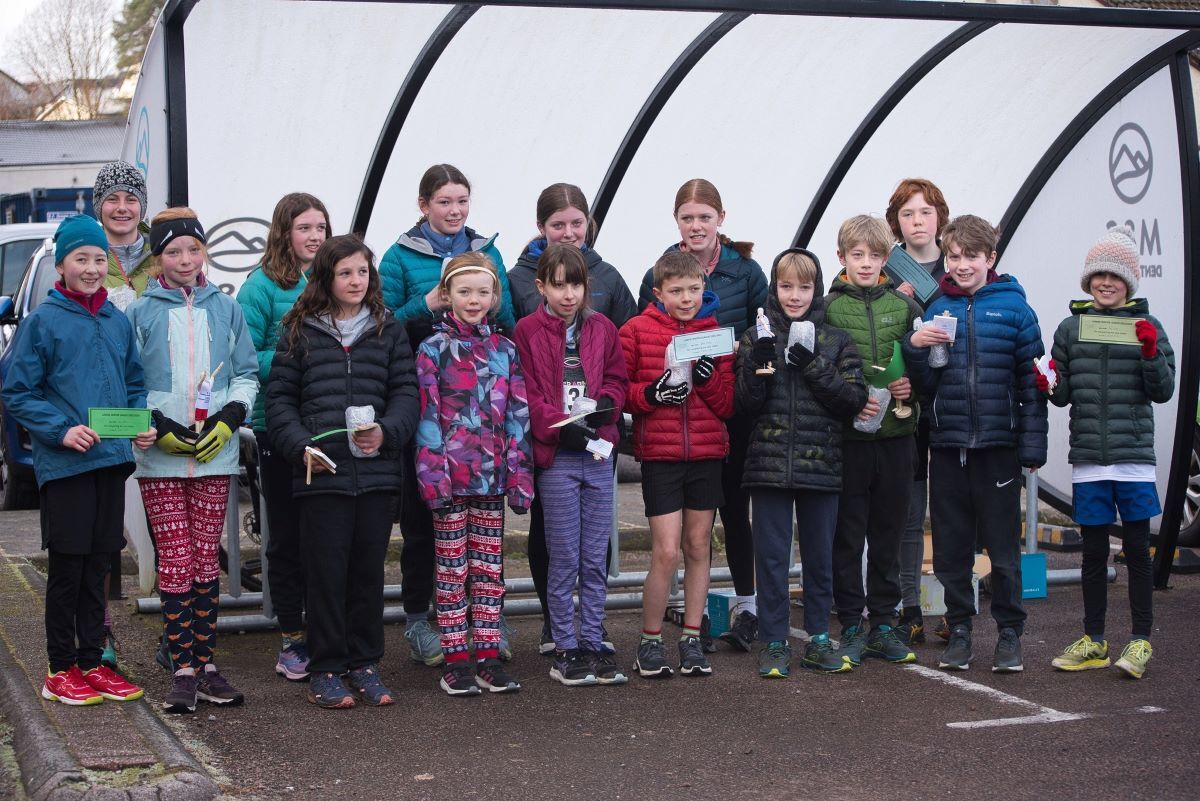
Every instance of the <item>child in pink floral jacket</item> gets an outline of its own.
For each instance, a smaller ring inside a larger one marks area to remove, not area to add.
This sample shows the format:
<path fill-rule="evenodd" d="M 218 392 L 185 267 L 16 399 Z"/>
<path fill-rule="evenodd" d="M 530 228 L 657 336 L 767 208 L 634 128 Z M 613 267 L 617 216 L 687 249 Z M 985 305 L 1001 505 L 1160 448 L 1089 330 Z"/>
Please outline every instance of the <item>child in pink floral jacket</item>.
<path fill-rule="evenodd" d="M 421 344 L 416 357 L 421 413 L 416 439 L 416 470 L 421 496 L 432 511 L 436 544 L 437 615 L 446 667 L 439 686 L 450 695 L 475 695 L 483 688 L 495 692 L 514 692 L 521 686 L 505 670 L 499 658 L 499 619 L 505 591 L 502 575 L 505 501 L 516 514 L 526 513 L 534 495 L 527 395 L 515 344 L 490 328 L 489 316 L 500 300 L 500 286 L 495 266 L 480 252 L 468 252 L 449 260 L 443 268 L 439 289 L 450 308 L 431 336 Z M 468 650 L 468 609 L 465 584 L 470 575 L 471 634 L 477 663 L 473 671 Z"/>

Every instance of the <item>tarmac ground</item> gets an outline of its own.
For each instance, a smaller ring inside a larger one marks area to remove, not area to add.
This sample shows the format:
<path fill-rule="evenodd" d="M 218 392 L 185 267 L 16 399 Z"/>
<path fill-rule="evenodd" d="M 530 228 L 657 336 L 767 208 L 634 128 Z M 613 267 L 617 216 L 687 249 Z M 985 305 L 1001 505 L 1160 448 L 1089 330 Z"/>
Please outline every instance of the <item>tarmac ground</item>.
<path fill-rule="evenodd" d="M 755 657 L 720 646 L 711 677 L 647 680 L 633 675 L 624 687 L 564 688 L 549 678 L 550 660 L 536 653 L 541 617 L 510 616 L 516 635 L 511 669 L 523 684 L 519 694 L 450 699 L 437 688 L 438 670 L 410 661 L 400 625 L 388 626 L 382 676 L 398 697 L 392 707 L 323 711 L 304 702 L 304 686 L 275 677 L 276 631 L 223 635 L 217 651 L 222 671 L 247 695 L 246 705 L 228 710 L 201 705 L 194 716 L 167 716 L 159 711 L 168 676 L 153 662 L 160 620 L 135 612 L 136 581 L 125 575 L 127 600 L 113 603 L 122 669 L 146 689 L 146 701 L 73 709 L 39 699 L 44 656 L 36 512 L 2 512 L 0 524 L 0 798 L 179 799 L 604 799 L 677 797 L 704 799 L 995 799 L 1054 798 L 1193 799 L 1200 772 L 1195 745 L 1200 704 L 1196 618 L 1200 608 L 1200 577 L 1174 575 L 1171 590 L 1155 593 L 1155 656 L 1143 681 L 1130 680 L 1114 668 L 1069 675 L 1055 672 L 1049 660 L 1080 634 L 1081 604 L 1078 586 L 1051 586 L 1048 599 L 1029 600 L 1023 674 L 1000 675 L 988 670 L 996 634 L 985 609 L 975 623 L 975 660 L 969 671 L 951 674 L 935 670 L 942 643 L 931 635 L 912 666 L 869 662 L 851 673 L 827 677 L 794 667 L 787 681 L 758 679 Z M 620 488 L 623 571 L 645 570 L 646 553 L 634 549 L 644 526 L 637 484 Z M 625 670 L 630 670 L 641 620 L 637 610 L 610 612 L 607 625 Z M 1110 587 L 1109 626 L 1114 658 L 1124 644 L 1129 622 L 1124 571 Z M 528 572 L 520 546 L 524 518 L 513 518 L 506 574 L 512 579 Z M 793 652 L 803 649 L 803 609 L 793 609 Z M 1050 567 L 1078 567 L 1078 554 L 1051 554 Z"/>

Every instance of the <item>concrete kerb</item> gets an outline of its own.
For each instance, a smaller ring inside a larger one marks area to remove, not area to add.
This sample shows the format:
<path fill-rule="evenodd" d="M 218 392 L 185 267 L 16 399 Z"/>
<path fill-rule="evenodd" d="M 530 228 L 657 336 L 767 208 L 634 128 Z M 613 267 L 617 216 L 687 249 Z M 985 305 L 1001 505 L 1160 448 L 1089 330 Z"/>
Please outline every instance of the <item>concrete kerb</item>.
<path fill-rule="evenodd" d="M 121 708 L 158 757 L 161 772 L 156 776 L 126 787 L 111 787 L 96 779 L 105 772 L 84 769 L 68 748 L 63 735 L 48 716 L 36 691 L 38 683 L 16 659 L 10 639 L 0 626 L 0 636 L 4 647 L 0 648 L 0 713 L 11 728 L 13 750 L 25 794 L 32 801 L 207 801 L 220 795 L 219 789 L 166 725 L 144 702 L 134 702 Z M 44 579 L 27 560 L 2 555 L 3 568 L 18 574 L 44 597 Z"/>

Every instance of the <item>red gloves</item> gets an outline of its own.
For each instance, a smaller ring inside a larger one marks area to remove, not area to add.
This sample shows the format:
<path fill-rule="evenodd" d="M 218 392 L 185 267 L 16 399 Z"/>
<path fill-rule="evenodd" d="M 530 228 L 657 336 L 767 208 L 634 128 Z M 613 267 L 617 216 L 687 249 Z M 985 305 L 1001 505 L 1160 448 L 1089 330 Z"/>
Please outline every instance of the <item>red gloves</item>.
<path fill-rule="evenodd" d="M 1032 367 L 1037 387 L 1042 393 L 1051 394 L 1052 390 L 1049 379 L 1041 372 L 1035 363 Z M 1056 365 L 1052 357 L 1048 362 L 1047 366 L 1057 378 Z"/>
<path fill-rule="evenodd" d="M 1154 357 L 1157 353 L 1157 330 L 1152 322 L 1142 318 L 1135 323 L 1134 331 L 1137 338 L 1141 343 L 1141 353 L 1143 358 L 1150 359 Z"/>

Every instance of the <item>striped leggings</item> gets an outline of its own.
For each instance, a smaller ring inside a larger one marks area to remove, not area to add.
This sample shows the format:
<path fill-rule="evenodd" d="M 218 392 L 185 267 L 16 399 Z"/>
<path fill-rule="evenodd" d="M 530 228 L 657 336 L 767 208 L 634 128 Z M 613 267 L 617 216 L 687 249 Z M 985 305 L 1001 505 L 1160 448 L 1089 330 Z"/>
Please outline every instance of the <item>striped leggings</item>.
<path fill-rule="evenodd" d="M 499 652 L 499 620 L 505 592 L 502 576 L 503 556 L 504 497 L 478 497 L 456 496 L 451 506 L 432 512 L 435 539 L 437 616 L 443 653 L 448 663 L 468 659 L 468 617 L 467 584 L 469 580 L 470 604 L 470 629 L 477 659 L 496 658 Z"/>

